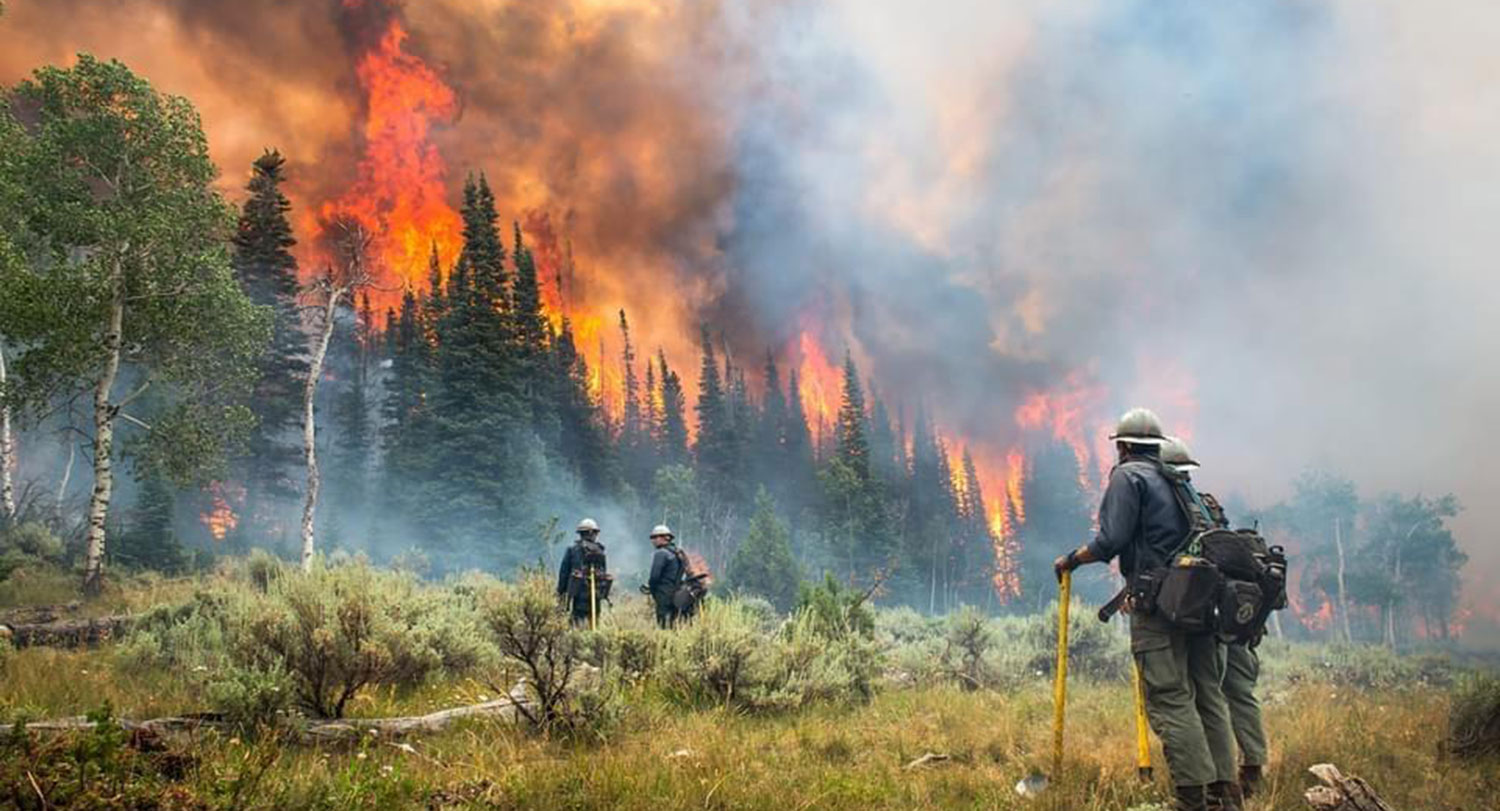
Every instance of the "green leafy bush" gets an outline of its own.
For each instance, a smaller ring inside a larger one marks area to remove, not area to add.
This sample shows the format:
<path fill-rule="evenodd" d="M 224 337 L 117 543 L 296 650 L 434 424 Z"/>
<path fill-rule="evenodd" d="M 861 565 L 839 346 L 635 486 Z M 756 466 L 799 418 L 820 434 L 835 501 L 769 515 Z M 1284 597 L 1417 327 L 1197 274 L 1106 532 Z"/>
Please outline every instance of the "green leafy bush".
<path fill-rule="evenodd" d="M 1447 686 L 1453 683 L 1456 669 L 1450 659 L 1439 655 L 1404 655 L 1384 647 L 1359 644 L 1314 645 L 1267 640 L 1259 648 L 1266 679 L 1284 679 L 1291 682 L 1317 681 L 1341 686 L 1379 689 L 1418 685 Z"/>
<path fill-rule="evenodd" d="M 1469 677 L 1454 692 L 1449 714 L 1449 731 L 1445 747 L 1448 752 L 1462 758 L 1500 757 L 1500 677 L 1486 674 Z"/>
<path fill-rule="evenodd" d="M 308 573 L 285 574 L 268 582 L 266 594 L 254 596 L 228 618 L 226 629 L 230 657 L 234 664 L 265 676 L 285 672 L 297 707 L 318 717 L 342 717 L 349 701 L 367 686 L 379 684 L 413 688 L 439 669 L 462 673 L 476 666 L 485 655 L 473 614 L 456 603 L 453 593 L 421 588 L 413 578 L 398 573 L 378 572 L 362 562 L 330 567 L 318 566 Z"/>
<path fill-rule="evenodd" d="M 498 651 L 501 663 L 499 672 L 503 681 L 519 678 L 516 687 L 507 690 L 503 683 L 491 686 L 512 697 L 516 710 L 535 732 L 571 736 L 602 736 L 619 716 L 612 683 L 599 669 L 586 661 L 590 655 L 598 657 L 607 646 L 601 633 L 572 629 L 567 614 L 560 609 L 550 584 L 542 576 L 530 576 L 519 584 L 490 589 L 480 597 L 480 613 Z"/>
<path fill-rule="evenodd" d="M 857 701 L 869 698 L 881 664 L 875 641 L 862 633 L 848 632 L 846 623 L 833 624 L 810 608 L 801 610 L 777 629 L 767 628 L 756 611 L 735 598 L 706 606 L 693 623 L 667 636 L 657 671 L 668 691 L 679 700 L 692 705 L 714 703 L 751 711 L 772 711 L 799 708 L 818 701 Z"/>

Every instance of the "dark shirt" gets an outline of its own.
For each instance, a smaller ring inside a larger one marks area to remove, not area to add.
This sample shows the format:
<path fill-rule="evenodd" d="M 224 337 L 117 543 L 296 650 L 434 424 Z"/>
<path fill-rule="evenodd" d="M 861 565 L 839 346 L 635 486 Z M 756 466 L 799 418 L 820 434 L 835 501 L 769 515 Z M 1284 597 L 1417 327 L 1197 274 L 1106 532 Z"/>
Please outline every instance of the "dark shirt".
<path fill-rule="evenodd" d="M 1128 457 L 1112 471 L 1100 509 L 1098 534 L 1088 547 L 1094 558 L 1107 562 L 1119 556 L 1122 574 L 1131 578 L 1135 573 L 1165 565 L 1187 536 L 1190 526 L 1171 489 L 1172 485 L 1154 461 L 1144 457 Z"/>
<path fill-rule="evenodd" d="M 647 584 L 650 591 L 655 595 L 670 597 L 680 583 L 683 572 L 682 564 L 677 555 L 675 546 L 669 545 L 656 550 L 653 556 L 650 573 Z"/>
<path fill-rule="evenodd" d="M 576 542 L 566 550 L 561 562 L 558 577 L 557 593 L 561 595 L 568 592 L 571 578 L 574 571 L 583 569 L 584 565 L 585 555 L 581 542 Z M 598 544 L 601 551 L 600 569 L 603 568 L 602 554 L 603 544 Z"/>

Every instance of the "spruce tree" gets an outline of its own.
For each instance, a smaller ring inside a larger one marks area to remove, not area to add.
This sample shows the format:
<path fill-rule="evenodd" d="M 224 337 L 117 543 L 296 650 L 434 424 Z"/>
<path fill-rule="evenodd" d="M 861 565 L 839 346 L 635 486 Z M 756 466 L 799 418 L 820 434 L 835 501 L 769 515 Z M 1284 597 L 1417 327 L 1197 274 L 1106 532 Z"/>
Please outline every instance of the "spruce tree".
<path fill-rule="evenodd" d="M 762 486 L 756 496 L 755 507 L 746 536 L 731 559 L 726 573 L 730 588 L 764 597 L 783 613 L 796 606 L 802 570 L 791 553 L 789 531 L 776 512 L 774 500 Z"/>
<path fill-rule="evenodd" d="M 301 460 L 297 432 L 300 425 L 299 405 L 303 381 L 307 374 L 306 341 L 297 304 L 298 289 L 297 263 L 291 252 L 296 243 L 288 217 L 292 205 L 280 189 L 285 179 L 286 160 L 277 151 L 269 150 L 253 162 L 247 197 L 232 240 L 232 267 L 245 292 L 255 304 L 271 308 L 273 319 L 272 339 L 258 363 L 256 382 L 247 404 L 258 420 L 249 438 L 245 456 L 235 464 L 234 476 L 244 480 L 248 498 L 243 519 L 254 526 L 273 519 L 278 505 L 293 503 L 299 491 L 295 477 Z"/>
<path fill-rule="evenodd" d="M 717 494 L 723 494 L 727 488 L 732 461 L 733 428 L 728 400 L 716 355 L 707 327 L 701 329 L 702 358 L 699 395 L 695 408 L 698 418 L 698 435 L 695 450 L 700 486 Z"/>
<path fill-rule="evenodd" d="M 660 455 L 664 465 L 685 465 L 688 460 L 688 434 L 685 414 L 686 406 L 684 391 L 679 374 L 669 368 L 664 352 L 659 349 L 658 358 L 662 402 Z"/>
<path fill-rule="evenodd" d="M 174 529 L 175 500 L 168 480 L 159 471 L 147 471 L 141 480 L 134 507 L 129 513 L 127 527 L 117 544 L 115 554 L 118 559 L 130 566 L 172 573 L 180 571 L 186 566 L 187 558 Z"/>
<path fill-rule="evenodd" d="M 835 429 L 836 453 L 839 460 L 863 480 L 869 480 L 871 471 L 869 446 L 866 433 L 866 416 L 863 396 L 857 370 L 851 355 L 846 353 L 844 368 L 841 402 L 837 416 Z"/>

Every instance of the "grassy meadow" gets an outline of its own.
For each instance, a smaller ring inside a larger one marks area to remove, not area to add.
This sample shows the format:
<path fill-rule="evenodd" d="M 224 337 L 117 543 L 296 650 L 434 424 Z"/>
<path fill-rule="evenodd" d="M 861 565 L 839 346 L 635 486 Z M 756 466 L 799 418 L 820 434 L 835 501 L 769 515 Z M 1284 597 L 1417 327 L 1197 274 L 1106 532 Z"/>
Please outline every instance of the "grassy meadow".
<path fill-rule="evenodd" d="M 1050 767 L 1051 676 L 1044 671 L 1046 618 L 936 619 L 883 609 L 870 612 L 868 659 L 846 655 L 837 667 L 821 658 L 839 642 L 797 647 L 795 621 L 765 615 L 768 607 L 721 599 L 691 628 L 668 634 L 651 629 L 643 602 L 629 598 L 613 609 L 599 633 L 560 632 L 589 678 L 578 677 L 557 725 L 471 719 L 436 734 L 320 745 L 300 744 L 284 729 L 303 714 L 293 703 L 235 726 L 142 743 L 110 730 L 8 737 L 0 770 L 0 803 L 22 808 L 343 809 L 431 808 L 538 809 L 1146 809 L 1169 793 L 1164 764 L 1153 739 L 1156 782 L 1137 781 L 1130 685 L 1107 658 L 1124 656 L 1123 640 L 1110 628 L 1080 626 L 1069 701 L 1065 766 L 1042 798 L 1022 799 L 1012 787 L 1033 769 Z M 1307 766 L 1325 761 L 1369 780 L 1396 809 L 1500 808 L 1500 760 L 1444 756 L 1453 690 L 1470 677 L 1438 659 L 1269 642 L 1263 695 L 1273 746 L 1266 794 L 1253 809 L 1301 809 Z M 220 640 L 189 611 L 89 651 L 30 647 L 4 655 L 0 716 L 6 723 L 83 715 L 107 706 L 115 718 L 144 719 L 235 706 L 214 673 L 251 666 L 234 654 L 233 610 Z M 518 673 L 497 641 L 471 658 L 443 654 L 456 664 L 360 689 L 343 711 L 347 719 L 413 715 L 494 699 Z M 259 598 L 242 571 L 195 578 L 122 582 L 89 610 L 150 611 L 151 606 L 203 599 L 205 594 L 245 592 L 246 606 L 277 593 L 274 584 Z M 509 591 L 469 632 L 503 639 L 501 620 L 519 597 Z M 3 594 L 8 609 L 23 595 L 63 602 L 39 583 Z M 724 691 L 723 662 L 762 674 Z M 977 629 L 989 639 L 975 657 L 957 649 Z M 470 593 L 480 585 L 472 578 L 463 586 L 414 586 L 422 591 Z M 874 669 L 867 686 L 856 672 L 862 662 Z M 784 658 L 759 661 L 760 652 L 784 649 Z M 162 642 L 196 652 L 163 651 Z M 292 680 L 268 689 L 292 691 Z"/>

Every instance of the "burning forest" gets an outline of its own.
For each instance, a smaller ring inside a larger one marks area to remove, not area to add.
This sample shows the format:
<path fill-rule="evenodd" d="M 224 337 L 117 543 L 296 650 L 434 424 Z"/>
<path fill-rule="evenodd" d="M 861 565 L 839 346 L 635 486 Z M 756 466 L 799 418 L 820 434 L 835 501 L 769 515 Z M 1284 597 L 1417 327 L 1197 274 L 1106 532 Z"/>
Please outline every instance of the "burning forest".
<path fill-rule="evenodd" d="M 281 714 L 316 721 L 359 711 L 366 687 L 479 684 L 483 666 L 506 674 L 454 718 L 498 714 L 548 736 L 607 735 L 595 714 L 616 687 L 760 715 L 823 700 L 870 702 L 880 686 L 938 683 L 1000 695 L 1024 674 L 1056 676 L 1064 705 L 1068 651 L 1034 650 L 1062 605 L 1155 606 L 1146 560 L 1209 560 L 1222 575 L 1214 600 L 1238 593 L 1210 551 L 1216 531 L 1256 545 L 1255 601 L 1211 609 L 1222 639 L 1237 612 L 1295 680 L 1380 690 L 1385 672 L 1440 688 L 1500 648 L 1493 496 L 1481 461 L 1500 450 L 1487 416 L 1500 388 L 1474 372 L 1500 339 L 1486 260 L 1493 206 L 1471 179 L 1499 166 L 1496 121 L 1470 110 L 1491 57 L 1471 32 L 1401 10 L 1343 1 L 1210 10 L 1186 3 L 939 5 L 928 16 L 890 3 L 374 0 L 231 4 L 12 0 L 0 16 L 0 628 L 38 640 L 124 635 L 120 668 L 198 667 L 189 691 L 233 725 Z M 351 640 L 311 654 L 286 617 L 370 616 L 357 636 L 391 655 L 341 693 L 297 670 Z M 1124 629 L 1077 628 L 1073 667 L 1109 691 L 1132 673 Z M 50 576 L 85 600 L 85 629 L 9 621 L 8 612 Z M 695 670 L 693 638 L 769 640 L 741 686 Z M 203 585 L 169 624 L 138 626 L 153 581 Z M 1166 549 L 1114 536 L 1149 537 L 1150 502 L 1166 493 L 1187 537 Z M 173 661 L 179 627 L 201 627 L 222 651 Z M 1457 656 L 1460 664 L 1422 675 L 1414 651 Z M 596 696 L 574 682 L 576 659 L 610 683 Z M 570 621 L 610 639 L 591 660 Z M 378 729 L 439 728 L 423 715 Z M 1240 741 L 1242 765 L 1272 766 Z M 475 780 L 472 801 L 505 793 Z M 701 586 L 678 594 L 661 577 Z"/>

